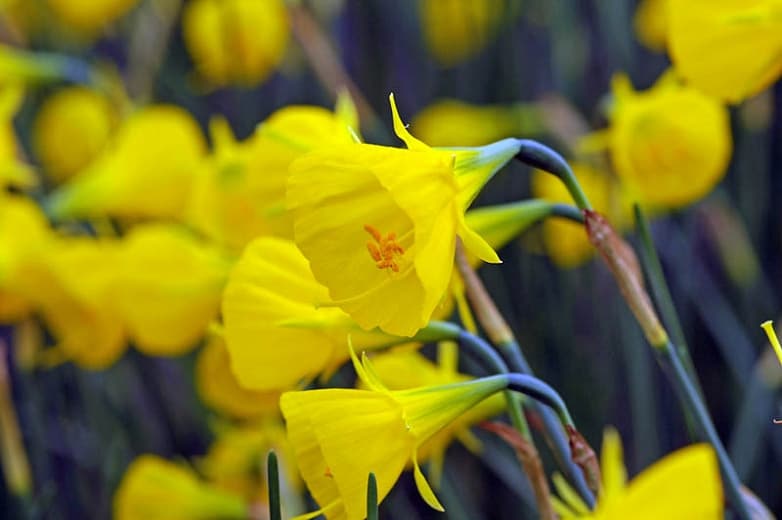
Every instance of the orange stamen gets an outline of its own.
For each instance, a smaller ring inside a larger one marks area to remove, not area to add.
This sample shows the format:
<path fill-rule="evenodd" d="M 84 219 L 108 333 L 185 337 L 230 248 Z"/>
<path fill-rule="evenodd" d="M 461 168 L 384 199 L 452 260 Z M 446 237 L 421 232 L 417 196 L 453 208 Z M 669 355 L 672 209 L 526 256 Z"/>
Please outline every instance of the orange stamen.
<path fill-rule="evenodd" d="M 405 250 L 396 240 L 396 232 L 389 232 L 385 237 L 374 227 L 370 225 L 364 225 L 364 230 L 372 236 L 373 241 L 368 241 L 366 245 L 370 255 L 375 262 L 377 269 L 389 269 L 394 272 L 399 272 L 400 268 L 396 258 L 405 254 Z"/>

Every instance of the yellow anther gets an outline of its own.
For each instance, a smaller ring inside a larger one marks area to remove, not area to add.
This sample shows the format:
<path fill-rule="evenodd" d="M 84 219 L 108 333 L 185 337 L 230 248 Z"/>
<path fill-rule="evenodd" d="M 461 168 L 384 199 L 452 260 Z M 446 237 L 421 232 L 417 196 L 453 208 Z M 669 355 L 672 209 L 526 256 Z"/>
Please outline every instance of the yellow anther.
<path fill-rule="evenodd" d="M 770 319 L 761 324 L 761 326 L 765 332 L 779 360 L 780 364 L 782 364 L 782 347 L 776 334 L 773 327 L 773 323 Z"/>
<path fill-rule="evenodd" d="M 399 267 L 398 258 L 404 254 L 405 250 L 396 240 L 396 232 L 389 232 L 384 238 L 379 230 L 370 225 L 364 225 L 364 230 L 371 235 L 373 240 L 367 242 L 366 246 L 371 257 L 375 262 L 377 269 L 389 269 L 395 272 L 399 272 Z"/>

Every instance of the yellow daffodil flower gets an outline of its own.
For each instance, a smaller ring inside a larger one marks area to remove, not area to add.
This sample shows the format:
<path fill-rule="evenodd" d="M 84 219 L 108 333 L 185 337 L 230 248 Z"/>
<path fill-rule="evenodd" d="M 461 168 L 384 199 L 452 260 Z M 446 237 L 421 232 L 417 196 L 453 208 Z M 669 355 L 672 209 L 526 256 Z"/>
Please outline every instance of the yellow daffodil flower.
<path fill-rule="evenodd" d="M 18 153 L 19 146 L 13 124 L 13 119 L 24 98 L 24 91 L 20 86 L 3 84 L 0 88 L 0 189 L 10 186 L 21 188 L 28 188 L 37 184 L 37 180 L 31 169 L 19 160 Z"/>
<path fill-rule="evenodd" d="M 458 346 L 450 342 L 440 342 L 438 349 L 438 364 L 433 363 L 418 352 L 407 349 L 378 354 L 372 358 L 372 365 L 379 379 L 391 390 L 402 390 L 418 387 L 440 385 L 469 381 L 474 377 L 458 373 Z M 417 454 L 419 463 L 431 460 L 429 471 L 433 482 L 437 485 L 440 481 L 446 449 L 454 439 L 458 440 L 468 449 L 474 452 L 480 451 L 480 442 L 471 432 L 469 428 L 473 425 L 502 413 L 506 405 L 504 395 L 495 394 L 474 406 L 441 430 L 420 446 Z"/>
<path fill-rule="evenodd" d="M 30 199 L 20 196 L 7 195 L 0 190 L 0 323 L 12 323 L 22 319 L 31 311 L 31 303 L 25 296 L 24 286 L 28 281 L 21 274 L 30 271 L 29 266 L 44 254 L 52 238 L 48 223 L 40 208 Z"/>
<path fill-rule="evenodd" d="M 691 85 L 710 95 L 732 103 L 739 102 L 765 89 L 782 75 L 782 10 L 777 0 L 669 0 L 668 5 L 669 27 L 668 46 L 671 58 L 678 74 Z"/>
<path fill-rule="evenodd" d="M 70 87 L 59 91 L 46 99 L 36 116 L 33 128 L 33 143 L 36 154 L 46 174 L 56 183 L 61 183 L 88 166 L 102 151 L 106 145 L 113 130 L 115 119 L 114 111 L 106 98 L 95 91 L 82 87 Z"/>
<path fill-rule="evenodd" d="M 643 204 L 660 208 L 678 208 L 692 203 L 708 194 L 726 173 L 731 154 L 732 144 L 728 111 L 722 104 L 691 87 L 684 86 L 669 73 L 662 76 L 651 89 L 641 92 L 634 91 L 627 77 L 622 75 L 615 76 L 612 83 L 615 105 L 610 116 L 610 127 L 604 135 L 616 173 L 631 197 Z"/>
<path fill-rule="evenodd" d="M 158 105 L 144 108 L 126 120 L 104 153 L 96 160 L 53 193 L 48 201 L 48 210 L 57 219 L 107 216 L 137 218 L 182 218 L 194 179 L 194 174 L 205 152 L 205 142 L 197 123 L 191 115 L 182 109 L 172 106 Z"/>
<path fill-rule="evenodd" d="M 421 19 L 425 41 L 430 51 L 438 62 L 447 67 L 453 66 L 479 53 L 494 39 L 502 22 L 516 13 L 520 2 L 513 0 L 509 4 L 503 0 L 423 0 L 419 3 Z"/>
<path fill-rule="evenodd" d="M 153 355 L 178 355 L 190 350 L 205 332 L 218 313 L 221 294 L 232 263 L 219 249 L 198 239 L 187 231 L 176 226 L 164 224 L 149 224 L 136 227 L 124 238 L 113 289 L 115 303 L 137 347 L 144 352 Z"/>
<path fill-rule="evenodd" d="M 248 518 L 248 507 L 240 497 L 200 481 L 194 471 L 186 466 L 173 463 L 153 455 L 142 455 L 133 461 L 127 470 L 114 496 L 113 505 L 113 517 L 117 520 L 209 520 L 215 518 L 241 520 Z"/>
<path fill-rule="evenodd" d="M 231 369 L 229 356 L 224 340 L 221 336 L 212 336 L 199 354 L 196 366 L 196 381 L 199 394 L 205 404 L 217 411 L 232 417 L 241 418 L 250 418 L 277 413 L 280 392 L 275 390 L 263 392 L 246 389 L 240 385 Z"/>
<path fill-rule="evenodd" d="M 371 390 L 329 389 L 282 393 L 280 405 L 287 424 L 288 439 L 296 454 L 297 464 L 304 480 L 321 509 L 299 518 L 313 518 L 322 513 L 329 519 L 361 520 L 366 517 L 366 485 L 368 473 L 374 472 L 377 480 L 378 499 L 382 500 L 390 491 L 408 462 L 412 460 L 415 481 L 422 498 L 434 509 L 444 511 L 418 465 L 418 448 L 434 435 L 481 401 L 505 387 L 502 377 L 396 391 L 387 390 L 380 382 L 366 358 L 360 363 L 352 353 L 355 370 Z"/>
<path fill-rule="evenodd" d="M 626 472 L 623 461 L 621 441 L 615 430 L 609 430 L 605 433 L 601 457 L 602 487 L 595 510 L 591 512 L 560 475 L 555 475 L 554 483 L 564 502 L 553 498 L 555 509 L 563 520 L 578 519 L 608 520 L 617 519 L 654 520 L 662 519 L 679 520 L 719 520 L 723 518 L 723 497 L 718 463 L 712 448 L 706 444 L 692 445 L 672 453 L 645 470 L 628 484 L 626 484 Z"/>
<path fill-rule="evenodd" d="M 289 448 L 281 418 L 275 417 L 237 427 L 231 427 L 217 432 L 217 439 L 210 447 L 207 455 L 199 460 L 197 466 L 207 479 L 217 487 L 242 497 L 249 502 L 260 502 L 266 504 L 268 500 L 265 469 L 266 459 L 270 451 L 274 451 L 280 464 L 280 480 L 291 485 L 291 491 L 300 491 L 302 486 L 294 467 L 287 465 L 293 458 L 293 453 Z M 287 498 L 283 495 L 283 503 Z"/>
<path fill-rule="evenodd" d="M 92 369 L 103 369 L 114 363 L 123 353 L 126 346 L 124 328 L 113 302 L 111 290 L 119 257 L 119 245 L 113 240 L 82 237 L 58 239 L 47 246 L 45 253 L 40 255 L 20 273 L 21 292 L 38 309 L 56 341 L 55 346 L 60 356 L 58 360 L 72 361 L 85 368 Z"/>
<path fill-rule="evenodd" d="M 347 313 L 365 330 L 377 327 L 390 334 L 410 337 L 427 324 L 450 284 L 457 235 L 461 238 L 466 248 L 484 261 L 496 263 L 500 261 L 493 249 L 464 223 L 464 212 L 484 185 L 498 169 L 514 156 L 520 146 L 518 140 L 508 139 L 479 148 L 433 149 L 408 134 L 391 96 L 395 132 L 407 145 L 407 150 L 359 143 L 318 149 L 306 154 L 291 165 L 287 196 L 288 207 L 293 212 L 295 242 L 310 263 L 315 278 L 327 288 L 332 302 L 320 302 L 338 306 Z"/>
<path fill-rule="evenodd" d="M 642 0 L 636 10 L 633 22 L 636 34 L 640 42 L 650 49 L 661 52 L 666 50 L 668 34 L 668 0 Z"/>
<path fill-rule="evenodd" d="M 488 105 L 484 106 L 474 105 L 451 99 L 445 99 L 428 106 L 416 115 L 411 124 L 414 133 L 423 141 L 432 146 L 478 146 L 487 144 L 509 136 L 528 135 L 538 130 L 540 125 L 536 120 L 533 109 L 520 104 L 510 105 Z"/>
<path fill-rule="evenodd" d="M 595 251 L 589 241 L 583 225 L 561 219 L 549 218 L 543 224 L 543 241 L 547 253 L 555 264 L 563 268 L 576 267 L 592 257 Z M 617 183 L 610 175 L 585 163 L 573 162 L 571 166 L 584 191 L 589 198 L 594 208 L 611 217 L 612 221 L 621 229 L 629 222 L 630 208 L 628 202 Z M 571 203 L 572 199 L 563 183 L 556 177 L 541 171 L 534 171 L 531 180 L 531 188 L 534 197 L 552 202 Z"/>
<path fill-rule="evenodd" d="M 234 373 L 243 387 L 259 390 L 289 389 L 303 379 L 313 377 L 323 372 L 329 373 L 348 359 L 347 338 L 350 333 L 353 343 L 363 350 L 385 344 L 397 339 L 378 332 L 364 332 L 340 309 L 333 307 L 317 307 L 316 303 L 327 300 L 327 290 L 315 280 L 306 259 L 291 241 L 270 237 L 261 237 L 249 245 L 231 273 L 223 296 L 222 307 L 224 334 Z"/>
<path fill-rule="evenodd" d="M 185 5 L 183 15 L 183 34 L 186 46 L 200 74 L 210 83 L 216 86 L 231 84 L 253 86 L 265 80 L 281 62 L 286 50 L 290 31 L 285 3 L 281 0 L 191 0 Z"/>
<path fill-rule="evenodd" d="M 68 27 L 80 33 L 87 38 L 91 38 L 95 36 L 106 26 L 123 16 L 137 4 L 140 0 L 46 0 L 47 4 L 58 20 Z"/>
<path fill-rule="evenodd" d="M 359 124 L 350 97 L 344 96 L 340 100 L 334 113 L 323 108 L 311 106 L 291 106 L 280 109 L 263 122 L 249 139 L 237 143 L 225 119 L 214 119 L 211 125 L 215 150 L 196 179 L 188 209 L 188 221 L 210 238 L 235 250 L 240 250 L 255 237 L 269 234 L 293 239 L 293 226 L 291 217 L 285 210 L 285 192 L 289 166 L 293 160 L 314 148 L 353 142 L 353 132 Z"/>

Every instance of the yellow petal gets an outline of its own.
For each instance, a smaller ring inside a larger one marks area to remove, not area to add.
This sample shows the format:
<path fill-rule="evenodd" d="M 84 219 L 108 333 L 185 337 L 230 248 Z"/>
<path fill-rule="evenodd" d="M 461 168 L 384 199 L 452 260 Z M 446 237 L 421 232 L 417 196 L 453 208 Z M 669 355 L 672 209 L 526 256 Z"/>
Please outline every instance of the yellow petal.
<path fill-rule="evenodd" d="M 423 474 L 418 463 L 416 455 L 414 451 L 413 456 L 414 479 L 419 493 L 424 500 L 429 506 L 438 511 L 445 512 L 444 508 L 435 495 Z"/>
<path fill-rule="evenodd" d="M 393 121 L 393 127 L 396 134 L 406 144 L 408 149 L 413 150 L 428 150 L 430 147 L 410 134 L 406 126 L 401 119 L 398 112 L 393 93 L 388 95 L 391 108 Z"/>

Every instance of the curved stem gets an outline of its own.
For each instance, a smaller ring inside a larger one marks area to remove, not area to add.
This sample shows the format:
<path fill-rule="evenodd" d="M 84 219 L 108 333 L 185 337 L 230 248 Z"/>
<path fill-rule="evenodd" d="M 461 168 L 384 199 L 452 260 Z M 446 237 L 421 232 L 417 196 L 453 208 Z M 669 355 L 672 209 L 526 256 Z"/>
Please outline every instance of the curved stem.
<path fill-rule="evenodd" d="M 575 429 L 571 416 L 564 401 L 558 393 L 550 386 L 539 379 L 526 374 L 512 373 L 507 374 L 508 382 L 508 388 L 513 391 L 523 393 L 545 404 L 554 410 L 562 423 L 563 427 L 570 427 Z"/>
<path fill-rule="evenodd" d="M 584 217 L 582 212 L 578 208 L 568 204 L 556 203 L 551 205 L 551 215 L 571 220 L 580 224 L 584 224 Z"/>
<path fill-rule="evenodd" d="M 574 201 L 580 210 L 588 209 L 592 208 L 572 169 L 564 158 L 558 153 L 552 149 L 536 141 L 525 139 L 519 141 L 519 150 L 516 155 L 515 158 L 521 162 L 555 175 L 560 178 L 565 185 Z"/>
<path fill-rule="evenodd" d="M 491 373 L 496 374 L 506 374 L 510 371 L 501 356 L 486 342 L 481 338 L 466 331 L 461 331 L 458 339 L 460 345 L 467 348 L 468 353 L 472 355 Z M 505 396 L 507 404 L 507 408 L 513 425 L 519 432 L 525 440 L 530 441 L 531 435 L 528 424 L 522 412 L 520 400 L 510 392 L 505 391 Z"/>

